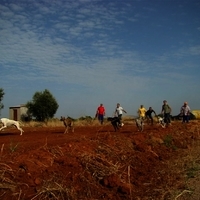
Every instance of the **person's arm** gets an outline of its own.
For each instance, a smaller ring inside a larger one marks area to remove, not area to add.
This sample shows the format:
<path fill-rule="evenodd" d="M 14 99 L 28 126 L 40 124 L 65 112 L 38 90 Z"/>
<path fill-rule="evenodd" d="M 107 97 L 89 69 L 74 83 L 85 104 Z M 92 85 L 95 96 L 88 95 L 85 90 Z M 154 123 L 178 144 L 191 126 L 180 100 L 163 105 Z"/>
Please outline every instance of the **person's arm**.
<path fill-rule="evenodd" d="M 99 117 L 98 116 L 98 107 L 96 111 L 95 118 Z"/>
<path fill-rule="evenodd" d="M 190 107 L 188 105 L 188 115 L 190 115 L 191 111 Z"/>
<path fill-rule="evenodd" d="M 161 114 L 163 114 L 164 110 L 164 106 L 162 106 L 161 110 Z"/>
<path fill-rule="evenodd" d="M 183 110 L 181 106 L 180 111 L 180 115 L 184 114 L 183 113 Z"/>
<path fill-rule="evenodd" d="M 170 115 L 172 111 L 172 110 L 170 106 L 169 105 L 170 111 Z"/>
<path fill-rule="evenodd" d="M 114 114 L 115 117 L 118 116 L 118 112 L 116 107 Z"/>

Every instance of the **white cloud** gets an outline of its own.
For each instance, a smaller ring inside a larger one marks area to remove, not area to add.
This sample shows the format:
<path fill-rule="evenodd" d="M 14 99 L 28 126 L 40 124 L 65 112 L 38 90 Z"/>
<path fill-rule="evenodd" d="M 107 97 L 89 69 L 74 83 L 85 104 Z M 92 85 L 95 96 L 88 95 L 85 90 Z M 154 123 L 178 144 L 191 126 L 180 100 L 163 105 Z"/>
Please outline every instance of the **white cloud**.
<path fill-rule="evenodd" d="M 132 5 L 119 1 L 120 6 L 116 6 L 116 1 L 111 1 L 107 2 L 103 1 L 81 0 L 77 1 L 31 1 L 18 1 L 15 3 L 0 5 L 0 62 L 1 72 L 0 87 L 6 87 L 7 90 L 13 92 L 12 88 L 17 85 L 19 89 L 24 91 L 19 100 L 27 98 L 26 93 L 31 93 L 29 88 L 33 88 L 33 92 L 44 87 L 52 89 L 55 92 L 62 91 L 72 102 L 74 97 L 78 98 L 80 92 L 83 99 L 89 96 L 88 104 L 102 97 L 108 98 L 110 102 L 124 99 L 128 102 L 127 98 L 152 98 L 143 96 L 150 91 L 155 95 L 165 93 L 160 85 L 165 88 L 171 87 L 173 90 L 180 89 L 176 84 L 178 79 L 182 85 L 186 79 L 189 82 L 194 79 L 191 74 L 182 72 L 190 65 L 191 68 L 196 69 L 197 65 L 190 61 L 184 62 L 182 60 L 190 55 L 197 56 L 200 54 L 200 48 L 198 45 L 187 48 L 187 45 L 177 48 L 168 50 L 168 43 L 164 49 L 167 52 L 154 52 L 154 48 L 158 47 L 158 42 L 151 46 L 151 52 L 146 50 L 148 44 L 142 47 L 142 43 L 154 40 L 156 43 L 159 38 L 154 39 L 154 35 L 150 35 L 145 32 L 145 36 L 150 39 L 145 39 L 142 30 L 149 26 L 149 23 L 145 25 L 139 23 L 142 17 L 148 20 L 148 17 L 143 15 L 136 9 L 132 10 Z M 69 98 L 65 92 L 66 90 L 73 95 Z M 65 97 L 59 96 L 60 102 Z M 127 21 L 129 27 L 125 28 Z M 66 89 L 66 85 L 70 85 L 70 87 Z"/>
<path fill-rule="evenodd" d="M 200 45 L 196 46 L 194 46 L 189 48 L 189 50 L 192 56 L 193 55 L 198 55 L 199 57 L 200 53 Z"/>

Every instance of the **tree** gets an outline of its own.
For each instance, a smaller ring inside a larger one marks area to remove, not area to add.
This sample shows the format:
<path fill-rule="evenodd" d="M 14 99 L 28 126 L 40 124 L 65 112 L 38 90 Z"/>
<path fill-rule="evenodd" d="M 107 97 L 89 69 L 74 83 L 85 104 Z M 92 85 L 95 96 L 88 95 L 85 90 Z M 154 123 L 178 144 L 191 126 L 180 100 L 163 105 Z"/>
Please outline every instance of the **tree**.
<path fill-rule="evenodd" d="M 4 104 L 2 102 L 4 95 L 5 94 L 3 89 L 1 87 L 0 90 L 0 112 L 2 108 L 3 109 L 4 108 Z"/>
<path fill-rule="evenodd" d="M 53 117 L 57 110 L 59 106 L 56 100 L 50 92 L 46 89 L 42 92 L 36 92 L 33 96 L 33 97 L 32 101 L 27 102 L 26 106 L 28 109 L 27 113 L 33 117 L 35 117 L 37 121 L 44 121 L 49 119 Z"/>

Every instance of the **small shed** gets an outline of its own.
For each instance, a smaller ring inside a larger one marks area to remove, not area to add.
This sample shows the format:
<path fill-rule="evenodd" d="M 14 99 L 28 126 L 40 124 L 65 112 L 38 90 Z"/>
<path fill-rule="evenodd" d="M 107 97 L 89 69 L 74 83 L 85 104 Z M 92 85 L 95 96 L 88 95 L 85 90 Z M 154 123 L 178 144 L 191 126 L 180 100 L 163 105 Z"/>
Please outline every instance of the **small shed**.
<path fill-rule="evenodd" d="M 22 104 L 20 105 L 9 107 L 9 117 L 10 119 L 18 121 L 21 120 L 21 116 L 24 115 L 28 114 L 27 113 L 27 109 L 28 110 L 26 106 L 24 105 L 26 104 Z"/>

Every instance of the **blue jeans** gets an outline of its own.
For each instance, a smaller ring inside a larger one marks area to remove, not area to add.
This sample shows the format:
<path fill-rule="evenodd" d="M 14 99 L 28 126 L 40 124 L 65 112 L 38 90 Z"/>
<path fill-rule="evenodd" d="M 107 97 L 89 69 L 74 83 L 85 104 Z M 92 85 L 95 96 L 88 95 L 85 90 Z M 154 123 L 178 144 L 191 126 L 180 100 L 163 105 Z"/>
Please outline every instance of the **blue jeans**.
<path fill-rule="evenodd" d="M 183 121 L 183 123 L 187 122 L 188 124 L 189 120 L 189 115 L 183 115 L 182 123 Z"/>
<path fill-rule="evenodd" d="M 101 124 L 103 124 L 104 116 L 105 115 L 99 114 L 98 115 L 98 119 Z"/>
<path fill-rule="evenodd" d="M 170 114 L 171 113 L 164 113 L 164 121 L 166 124 L 170 124 L 171 123 Z"/>

